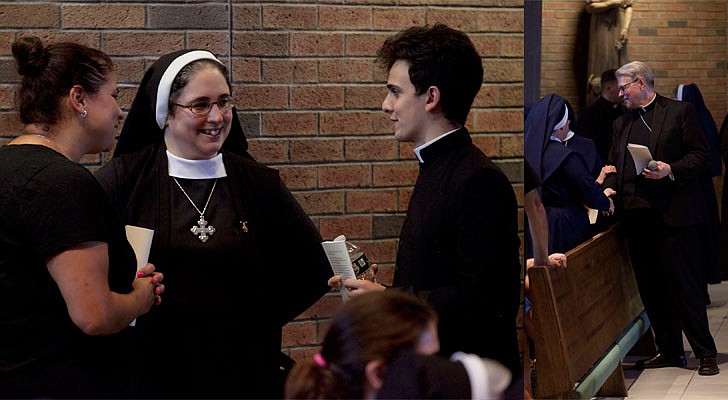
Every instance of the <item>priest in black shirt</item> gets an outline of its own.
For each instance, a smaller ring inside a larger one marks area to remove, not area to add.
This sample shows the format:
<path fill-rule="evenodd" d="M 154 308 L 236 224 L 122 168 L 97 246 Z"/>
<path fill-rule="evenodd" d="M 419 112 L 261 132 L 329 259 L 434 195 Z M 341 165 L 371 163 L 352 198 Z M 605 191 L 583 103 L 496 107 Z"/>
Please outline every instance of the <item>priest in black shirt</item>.
<path fill-rule="evenodd" d="M 638 362 L 636 366 L 647 368 L 686 366 L 682 336 L 684 331 L 696 358 L 700 359 L 699 375 L 714 375 L 719 373 L 715 358 L 717 351 L 709 327 L 702 289 L 699 224 L 706 220 L 706 212 L 699 177 L 707 173 L 711 165 L 705 137 L 693 105 L 675 101 L 654 93 L 654 73 L 646 63 L 635 61 L 622 66 L 616 73 L 620 92 L 623 96 L 625 105 L 630 111 L 615 121 L 613 141 L 608 162 L 616 166 L 617 172 L 606 179 L 605 185 L 617 191 L 617 212 L 623 227 L 643 303 L 650 319 L 659 353 L 650 359 Z M 656 164 L 652 169 L 644 168 L 638 171 L 627 147 L 628 143 L 647 146 Z"/>
<path fill-rule="evenodd" d="M 497 360 L 509 368 L 517 381 L 521 374 L 516 326 L 521 290 L 516 198 L 510 182 L 501 170 L 473 144 L 470 134 L 464 126 L 472 103 L 482 85 L 483 77 L 482 61 L 469 38 L 464 34 L 440 24 L 429 27 L 412 27 L 386 40 L 377 58 L 389 71 L 387 86 L 389 91 L 382 105 L 382 110 L 389 114 L 398 142 L 413 142 L 420 169 L 400 237 L 393 286 L 424 299 L 437 311 L 442 356 L 462 351 Z M 345 286 L 358 289 L 351 293 L 385 289 L 380 285 L 362 280 L 346 280 Z"/>

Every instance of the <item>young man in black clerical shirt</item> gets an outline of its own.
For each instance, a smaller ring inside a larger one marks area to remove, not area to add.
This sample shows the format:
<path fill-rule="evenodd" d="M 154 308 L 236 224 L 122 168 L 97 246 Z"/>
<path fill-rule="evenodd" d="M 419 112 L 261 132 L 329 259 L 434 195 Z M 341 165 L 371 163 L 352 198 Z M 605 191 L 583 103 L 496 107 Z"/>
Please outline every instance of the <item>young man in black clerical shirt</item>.
<path fill-rule="evenodd" d="M 387 83 L 388 93 L 381 107 L 390 116 L 396 139 L 401 142 L 413 142 L 420 169 L 400 236 L 393 287 L 413 294 L 429 303 L 437 312 L 442 355 L 448 356 L 458 350 L 497 360 L 509 368 L 517 383 L 521 375 L 516 327 L 521 290 L 516 198 L 510 182 L 500 169 L 473 144 L 468 130 L 464 127 L 471 105 L 483 82 L 482 60 L 468 37 L 463 33 L 440 24 L 410 28 L 386 40 L 378 54 L 378 60 L 389 72 Z M 385 290 L 383 286 L 368 281 L 351 279 L 344 282 L 353 294 L 375 290 Z M 329 284 L 339 282 L 336 276 Z"/>
<path fill-rule="evenodd" d="M 614 122 L 614 135 L 609 157 L 615 164 L 617 172 L 606 179 L 605 185 L 617 191 L 616 213 L 625 237 L 643 303 L 650 319 L 659 353 L 650 359 L 638 361 L 637 368 L 684 367 L 687 363 L 683 347 L 683 332 L 700 362 L 699 375 L 714 375 L 720 373 L 716 361 L 717 350 L 710 332 L 703 293 L 701 269 L 703 246 L 700 233 L 700 225 L 708 215 L 700 178 L 709 172 L 710 162 L 706 139 L 692 104 L 672 100 L 654 92 L 654 74 L 647 64 L 635 60 L 616 70 L 618 86 L 628 112 Z M 638 170 L 627 147 L 629 143 L 647 146 L 656 166 Z"/>
<path fill-rule="evenodd" d="M 605 71 L 601 75 L 601 93 L 599 98 L 595 102 L 581 110 L 579 114 L 578 122 L 580 130 L 579 134 L 593 140 L 602 163 L 609 163 L 608 154 L 611 146 L 612 136 L 612 125 L 614 121 L 625 112 L 624 108 L 618 87 L 614 69 Z"/>

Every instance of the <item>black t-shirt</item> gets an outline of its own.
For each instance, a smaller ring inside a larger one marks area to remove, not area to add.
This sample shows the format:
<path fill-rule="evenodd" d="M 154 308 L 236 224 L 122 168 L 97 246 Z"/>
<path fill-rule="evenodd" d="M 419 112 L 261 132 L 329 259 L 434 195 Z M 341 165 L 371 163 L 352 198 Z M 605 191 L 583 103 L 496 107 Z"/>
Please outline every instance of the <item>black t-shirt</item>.
<path fill-rule="evenodd" d="M 136 265 L 133 252 L 125 237 L 124 230 L 102 189 L 89 171 L 49 148 L 35 145 L 11 145 L 0 148 L 0 392 L 3 396 L 64 397 L 108 397 L 118 393 L 109 378 L 120 374 L 119 335 L 100 337 L 87 336 L 72 322 L 59 289 L 47 270 L 46 261 L 75 245 L 91 241 L 106 242 L 109 247 L 109 288 L 118 293 L 130 293 Z"/>

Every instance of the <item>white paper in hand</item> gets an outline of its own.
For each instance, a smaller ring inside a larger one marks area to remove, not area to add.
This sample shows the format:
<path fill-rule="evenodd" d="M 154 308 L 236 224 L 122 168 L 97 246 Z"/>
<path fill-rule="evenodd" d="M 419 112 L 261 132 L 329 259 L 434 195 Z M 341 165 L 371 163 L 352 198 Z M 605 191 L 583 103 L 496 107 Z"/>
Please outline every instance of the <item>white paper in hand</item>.
<path fill-rule="evenodd" d="M 137 263 L 137 271 L 147 264 L 152 242 L 154 231 L 146 228 L 128 225 L 125 226 L 127 239 L 134 251 Z"/>
<path fill-rule="evenodd" d="M 643 169 L 647 167 L 648 163 L 652 160 L 652 156 L 650 153 L 649 148 L 643 145 L 628 143 L 627 147 L 633 159 L 635 167 L 636 173 L 639 176 L 643 171 Z"/>
<path fill-rule="evenodd" d="M 596 223 L 599 211 L 600 210 L 589 208 L 587 208 L 588 212 L 588 215 L 590 224 L 594 224 Z"/>
<path fill-rule="evenodd" d="M 126 225 L 125 228 L 127 239 L 131 246 L 135 254 L 137 263 L 137 271 L 147 264 L 152 242 L 154 231 L 146 228 L 128 225 Z M 135 326 L 136 319 L 130 323 L 130 326 Z"/>
<path fill-rule="evenodd" d="M 342 285 L 344 281 L 350 278 L 356 278 L 348 251 L 346 245 L 346 238 L 342 235 L 336 238 L 332 241 L 326 241 L 322 242 L 323 248 L 335 275 L 342 275 Z M 341 296 L 344 301 L 348 301 L 348 290 L 342 286 L 341 291 L 340 289 Z"/>

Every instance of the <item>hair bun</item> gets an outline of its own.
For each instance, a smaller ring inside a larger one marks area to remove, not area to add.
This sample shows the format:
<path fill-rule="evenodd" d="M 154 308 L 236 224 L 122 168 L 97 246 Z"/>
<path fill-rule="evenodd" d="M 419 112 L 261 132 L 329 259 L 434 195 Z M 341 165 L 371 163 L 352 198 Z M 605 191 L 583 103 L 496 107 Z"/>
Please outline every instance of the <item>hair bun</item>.
<path fill-rule="evenodd" d="M 44 47 L 42 41 L 37 36 L 23 36 L 15 41 L 12 46 L 12 53 L 16 60 L 17 68 L 18 73 L 23 76 L 34 76 L 40 74 L 48 64 L 49 58 L 48 50 Z"/>

